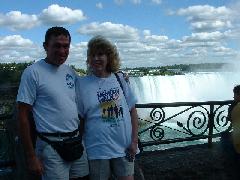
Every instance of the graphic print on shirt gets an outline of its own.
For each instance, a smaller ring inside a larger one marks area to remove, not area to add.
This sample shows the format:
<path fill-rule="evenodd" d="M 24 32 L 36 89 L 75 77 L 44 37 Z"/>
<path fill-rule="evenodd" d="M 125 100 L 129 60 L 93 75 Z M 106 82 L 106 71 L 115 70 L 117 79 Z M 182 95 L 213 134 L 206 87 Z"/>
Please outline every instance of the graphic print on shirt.
<path fill-rule="evenodd" d="M 68 88 L 72 89 L 74 86 L 74 80 L 72 76 L 73 75 L 67 74 L 66 75 L 66 81 Z"/>
<path fill-rule="evenodd" d="M 100 102 L 100 107 L 102 116 L 102 120 L 107 123 L 108 123 L 112 126 L 118 125 L 118 122 L 122 120 L 123 118 L 123 108 L 119 102 L 120 102 L 120 96 L 119 89 L 117 88 L 110 88 L 112 89 L 99 91 L 97 93 L 99 104 Z"/>

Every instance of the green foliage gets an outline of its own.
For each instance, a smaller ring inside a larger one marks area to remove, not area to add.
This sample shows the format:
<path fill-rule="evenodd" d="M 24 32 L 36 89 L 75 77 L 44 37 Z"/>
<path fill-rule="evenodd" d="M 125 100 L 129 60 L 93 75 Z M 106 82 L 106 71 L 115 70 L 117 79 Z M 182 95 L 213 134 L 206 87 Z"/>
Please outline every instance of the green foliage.
<path fill-rule="evenodd" d="M 165 66 L 153 67 L 144 67 L 128 68 L 121 69 L 127 72 L 128 72 L 129 76 L 137 76 L 154 75 L 152 76 L 159 75 L 163 75 L 161 76 L 168 75 L 180 75 L 184 74 L 188 72 L 192 72 L 209 71 L 218 71 L 222 69 L 226 64 L 227 63 L 204 63 L 200 64 L 178 64 Z"/>
<path fill-rule="evenodd" d="M 34 63 L 32 62 L 28 63 L 0 63 L 0 84 L 6 84 L 4 83 L 15 84 L 19 84 L 21 77 L 22 73 L 25 69 L 27 67 L 32 64 Z M 80 75 L 85 75 L 86 73 L 86 71 L 82 69 L 79 69 L 72 65 L 71 67 Z"/>
<path fill-rule="evenodd" d="M 164 66 L 160 67 L 147 67 L 131 68 L 133 69 L 127 68 L 123 69 L 123 71 L 126 71 L 129 75 L 130 76 L 139 76 L 152 75 L 150 76 L 163 75 L 161 76 L 167 75 L 171 76 L 172 75 L 178 75 L 183 74 L 180 69 L 180 71 L 179 72 L 177 68 L 175 68 L 175 69 L 171 67 L 172 68 L 168 68 L 167 66 Z"/>
<path fill-rule="evenodd" d="M 221 63 L 204 63 L 202 64 L 177 64 L 169 66 L 149 67 L 125 68 L 121 70 L 127 71 L 130 76 L 135 76 L 154 75 L 178 75 L 183 74 L 187 72 L 197 71 L 204 70 L 213 70 L 220 69 L 227 64 Z M 34 62 L 29 62 L 31 63 L 0 63 L 0 84 L 11 83 L 18 84 L 20 81 L 21 75 L 25 68 L 33 63 Z M 70 66 L 81 76 L 85 75 L 87 74 L 85 70 L 83 69 L 79 69 L 72 65 Z"/>
<path fill-rule="evenodd" d="M 168 69 L 178 69 L 182 71 L 189 72 L 197 71 L 208 70 L 214 70 L 214 71 L 218 70 L 222 68 L 226 65 L 228 64 L 226 63 L 203 63 L 199 64 L 177 64 L 169 66 L 162 66 Z"/>
<path fill-rule="evenodd" d="M 19 83 L 20 81 L 21 75 L 24 69 L 28 66 L 32 64 L 32 62 L 28 63 L 0 63 L 0 84 L 9 83 Z"/>
<path fill-rule="evenodd" d="M 85 70 L 83 69 L 79 69 L 74 66 L 75 65 L 71 65 L 71 69 L 72 68 L 76 71 L 78 75 L 83 76 L 87 74 Z"/>

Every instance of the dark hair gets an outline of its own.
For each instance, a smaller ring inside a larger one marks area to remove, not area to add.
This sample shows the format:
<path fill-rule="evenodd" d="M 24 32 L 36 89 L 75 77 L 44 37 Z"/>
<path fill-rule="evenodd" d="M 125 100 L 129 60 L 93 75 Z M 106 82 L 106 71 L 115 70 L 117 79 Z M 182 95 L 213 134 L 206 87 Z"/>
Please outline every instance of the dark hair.
<path fill-rule="evenodd" d="M 233 89 L 233 92 L 239 95 L 240 95 L 240 85 L 236 85 Z"/>
<path fill-rule="evenodd" d="M 44 44 L 45 44 L 47 45 L 51 36 L 55 36 L 64 35 L 67 37 L 69 37 L 69 42 L 71 42 L 71 36 L 68 30 L 62 27 L 59 27 L 55 26 L 57 27 L 52 27 L 47 30 L 45 36 L 45 40 Z"/>
<path fill-rule="evenodd" d="M 107 55 L 107 64 L 106 71 L 111 73 L 112 72 L 117 72 L 119 69 L 120 65 L 120 61 L 119 54 L 118 55 L 117 47 L 104 37 L 103 36 L 97 35 L 98 36 L 94 36 L 88 43 L 87 56 L 88 56 L 87 60 L 87 64 L 89 63 L 89 59 L 91 55 L 93 55 L 99 51 Z"/>

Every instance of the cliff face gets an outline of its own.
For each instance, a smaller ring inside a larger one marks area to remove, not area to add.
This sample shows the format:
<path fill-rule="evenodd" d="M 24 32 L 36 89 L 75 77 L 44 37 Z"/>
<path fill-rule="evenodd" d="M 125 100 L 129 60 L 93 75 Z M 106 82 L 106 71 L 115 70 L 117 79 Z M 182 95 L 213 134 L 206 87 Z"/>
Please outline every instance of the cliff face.
<path fill-rule="evenodd" d="M 176 148 L 168 150 L 163 151 L 145 152 L 141 154 L 137 161 L 143 173 L 146 180 L 209 180 L 227 180 L 240 179 L 234 176 L 234 165 L 230 160 L 226 158 L 226 152 L 221 143 L 222 142 L 218 142 L 213 144 L 212 148 L 208 148 L 207 144 L 188 146 L 189 147 Z M 135 179 L 141 179 L 139 175 L 139 171 L 137 169 Z"/>

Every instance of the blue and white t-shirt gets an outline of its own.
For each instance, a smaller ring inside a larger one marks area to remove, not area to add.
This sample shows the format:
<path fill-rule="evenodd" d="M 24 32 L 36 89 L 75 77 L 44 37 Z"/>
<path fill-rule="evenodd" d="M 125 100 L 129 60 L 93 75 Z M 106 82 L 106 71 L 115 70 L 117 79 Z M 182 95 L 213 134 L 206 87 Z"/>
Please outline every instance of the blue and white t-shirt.
<path fill-rule="evenodd" d="M 133 93 L 129 86 L 120 74 L 119 75 L 123 85 L 124 90 L 126 97 L 124 95 L 119 83 L 113 73 L 109 77 L 105 78 L 101 78 L 91 75 L 84 77 L 79 77 L 76 84 L 76 89 L 78 108 L 80 116 L 84 118 L 85 120 L 84 141 L 88 156 L 89 159 L 107 159 L 121 157 L 125 156 L 125 151 L 127 147 L 131 144 L 132 130 L 130 113 L 129 111 L 135 106 L 136 102 L 136 98 Z"/>
<path fill-rule="evenodd" d="M 21 81 L 19 88 L 17 97 L 17 101 L 32 105 L 33 109 L 33 114 L 36 126 L 37 131 L 42 132 L 69 132 L 73 131 L 78 128 L 79 121 L 78 116 L 76 102 L 75 83 L 76 79 L 76 75 L 74 71 L 68 66 L 64 64 L 57 66 L 52 65 L 47 63 L 43 60 L 40 60 L 32 65 L 25 69 L 22 76 Z"/>

